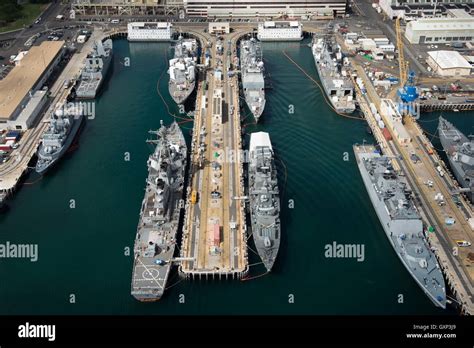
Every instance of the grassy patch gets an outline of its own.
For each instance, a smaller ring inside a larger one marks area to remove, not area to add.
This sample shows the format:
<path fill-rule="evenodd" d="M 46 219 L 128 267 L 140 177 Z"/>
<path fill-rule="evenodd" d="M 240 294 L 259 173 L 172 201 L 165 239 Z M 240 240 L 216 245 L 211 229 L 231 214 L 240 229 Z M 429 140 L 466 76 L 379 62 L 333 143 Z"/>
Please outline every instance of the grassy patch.
<path fill-rule="evenodd" d="M 49 4 L 33 4 L 27 3 L 22 6 L 22 13 L 20 18 L 10 23 L 5 26 L 0 26 L 0 33 L 14 30 L 23 28 L 33 23 L 34 21 L 42 12 L 47 6 Z"/>

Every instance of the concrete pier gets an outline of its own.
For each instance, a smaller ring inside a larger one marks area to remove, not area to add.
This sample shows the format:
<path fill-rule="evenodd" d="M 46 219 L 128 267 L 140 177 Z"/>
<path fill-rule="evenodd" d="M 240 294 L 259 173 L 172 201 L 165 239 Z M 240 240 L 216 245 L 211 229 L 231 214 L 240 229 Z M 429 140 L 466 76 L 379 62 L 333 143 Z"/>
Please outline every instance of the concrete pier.
<path fill-rule="evenodd" d="M 369 103 L 374 103 L 385 124 L 389 126 L 390 122 L 380 108 L 382 101 L 377 94 L 364 70 L 359 66 L 355 66 L 358 77 L 362 79 L 367 90 L 367 94 L 362 94 L 358 89 L 357 98 L 368 122 L 382 150 L 388 156 L 393 157 L 394 167 L 405 175 L 415 193 L 415 204 L 419 210 L 426 227 L 433 226 L 435 233 L 428 233 L 427 240 L 435 254 L 442 269 L 446 280 L 456 300 L 460 304 L 461 312 L 468 314 L 474 314 L 474 270 L 470 265 L 467 257 L 472 248 L 458 248 L 455 240 L 467 240 L 474 241 L 474 231 L 466 221 L 473 216 L 469 203 L 462 199 L 460 208 L 456 205 L 450 195 L 450 187 L 456 187 L 454 180 L 446 175 L 441 177 L 436 170 L 436 166 L 443 163 L 434 150 L 432 145 L 414 119 L 409 116 L 405 117 L 405 128 L 410 138 L 410 142 L 400 142 L 396 134 L 388 127 L 393 140 L 388 140 L 379 134 L 380 130 L 375 120 L 375 116 L 368 106 Z M 446 204 L 441 206 L 434 196 L 439 192 L 445 197 Z M 446 226 L 444 221 L 448 217 L 453 217 L 457 221 L 453 226 Z M 411 154 L 416 154 L 420 160 L 415 164 L 410 158 Z M 425 183 L 429 181 L 434 182 L 430 187 Z"/>
<path fill-rule="evenodd" d="M 27 130 L 22 136 L 21 143 L 18 149 L 13 150 L 9 161 L 0 165 L 0 202 L 14 192 L 21 178 L 28 171 L 28 164 L 33 156 L 36 152 L 42 135 L 48 126 L 47 120 L 51 114 L 57 107 L 65 102 L 72 86 L 66 89 L 64 87 L 64 80 L 74 81 L 78 78 L 86 57 L 91 50 L 93 44 L 97 38 L 101 38 L 103 34 L 99 31 L 94 31 L 93 35 L 84 46 L 81 51 L 73 56 L 50 90 L 51 99 L 49 108 L 38 118 L 40 119 L 36 127 Z"/>
<path fill-rule="evenodd" d="M 195 259 L 192 261 L 183 261 L 180 266 L 180 271 L 186 278 L 213 279 L 241 278 L 247 273 L 248 267 L 244 203 L 233 198 L 244 196 L 243 179 L 243 164 L 240 156 L 242 148 L 239 107 L 239 91 L 237 76 L 228 77 L 227 59 L 232 61 L 236 53 L 235 44 L 239 34 L 235 33 L 224 37 L 224 53 L 219 55 L 216 49 L 216 38 L 202 34 L 198 36 L 202 41 L 203 53 L 210 42 L 211 62 L 202 75 L 205 81 L 199 81 L 198 86 L 191 152 L 190 180 L 187 193 L 185 218 L 181 251 L 181 256 Z M 228 48 L 232 50 L 231 54 L 227 55 Z M 232 45 L 227 45 L 229 39 Z"/>

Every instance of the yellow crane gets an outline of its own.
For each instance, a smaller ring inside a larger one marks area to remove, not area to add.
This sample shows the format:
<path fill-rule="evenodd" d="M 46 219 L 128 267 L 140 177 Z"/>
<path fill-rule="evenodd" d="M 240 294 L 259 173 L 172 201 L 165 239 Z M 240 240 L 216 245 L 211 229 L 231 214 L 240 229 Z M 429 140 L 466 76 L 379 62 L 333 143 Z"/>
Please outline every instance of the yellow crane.
<path fill-rule="evenodd" d="M 401 17 L 400 16 L 396 18 L 396 32 L 397 46 L 398 54 L 399 68 L 399 72 L 400 76 L 399 77 L 400 85 L 402 88 L 405 84 L 407 80 L 408 61 L 405 60 L 404 55 L 404 51 L 402 35 L 401 31 L 400 24 Z"/>

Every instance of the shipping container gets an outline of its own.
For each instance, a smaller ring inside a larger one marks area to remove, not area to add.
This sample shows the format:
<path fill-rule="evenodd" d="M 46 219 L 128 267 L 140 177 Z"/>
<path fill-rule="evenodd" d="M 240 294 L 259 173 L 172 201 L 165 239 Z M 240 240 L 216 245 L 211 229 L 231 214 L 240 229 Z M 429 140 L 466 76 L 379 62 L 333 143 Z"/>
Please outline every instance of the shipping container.
<path fill-rule="evenodd" d="M 213 229 L 213 244 L 214 246 L 218 246 L 220 243 L 220 228 L 219 224 L 215 223 Z"/>
<path fill-rule="evenodd" d="M 9 138 L 14 139 L 21 134 L 20 131 L 15 130 L 11 130 L 6 133 L 6 138 L 9 139 Z"/>
<path fill-rule="evenodd" d="M 373 114 L 377 113 L 377 111 L 376 107 L 374 103 L 370 103 L 370 110 L 371 110 Z"/>
<path fill-rule="evenodd" d="M 392 140 L 391 134 L 390 133 L 388 129 L 386 128 L 385 127 L 382 131 L 382 133 L 385 139 L 388 141 Z"/>

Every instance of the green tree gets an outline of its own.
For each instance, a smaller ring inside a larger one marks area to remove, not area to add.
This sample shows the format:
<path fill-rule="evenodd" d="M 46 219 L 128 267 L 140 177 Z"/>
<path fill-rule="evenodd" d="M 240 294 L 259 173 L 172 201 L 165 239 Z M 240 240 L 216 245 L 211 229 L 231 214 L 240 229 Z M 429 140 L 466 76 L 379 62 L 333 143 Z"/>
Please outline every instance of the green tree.
<path fill-rule="evenodd" d="M 0 24 L 10 22 L 15 20 L 20 17 L 21 17 L 22 13 L 22 8 L 19 4 L 18 6 L 17 0 L 1 0 L 0 3 Z"/>

